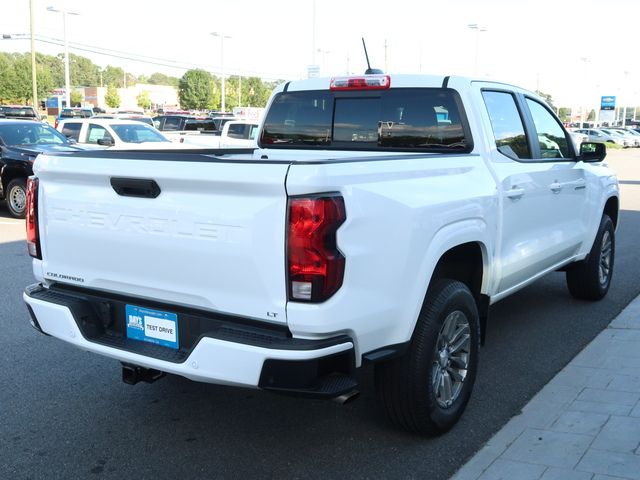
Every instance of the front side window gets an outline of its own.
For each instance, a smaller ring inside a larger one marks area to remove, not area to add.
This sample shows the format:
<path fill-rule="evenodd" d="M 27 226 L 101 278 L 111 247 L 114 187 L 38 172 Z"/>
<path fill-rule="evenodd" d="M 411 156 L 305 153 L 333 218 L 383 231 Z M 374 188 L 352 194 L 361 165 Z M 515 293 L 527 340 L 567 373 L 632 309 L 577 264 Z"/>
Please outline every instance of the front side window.
<path fill-rule="evenodd" d="M 537 133 L 538 142 L 540 150 L 540 157 L 544 159 L 565 158 L 570 158 L 570 154 L 568 142 L 562 127 L 549 111 L 541 104 L 534 100 L 527 98 L 526 102 L 529 108 Z"/>
<path fill-rule="evenodd" d="M 346 93 L 327 91 L 310 91 L 281 93 L 274 100 L 267 114 L 260 141 L 271 148 L 296 146 L 366 150 L 408 150 L 454 152 L 469 152 L 472 147 L 471 137 L 463 125 L 463 113 L 454 91 L 440 88 L 397 88 L 378 92 L 356 91 Z"/>
<path fill-rule="evenodd" d="M 482 95 L 488 112 L 498 151 L 507 156 L 514 159 L 528 159 L 532 158 L 524 128 L 523 123 L 518 110 L 513 95 L 507 92 L 491 91 L 483 91 Z"/>

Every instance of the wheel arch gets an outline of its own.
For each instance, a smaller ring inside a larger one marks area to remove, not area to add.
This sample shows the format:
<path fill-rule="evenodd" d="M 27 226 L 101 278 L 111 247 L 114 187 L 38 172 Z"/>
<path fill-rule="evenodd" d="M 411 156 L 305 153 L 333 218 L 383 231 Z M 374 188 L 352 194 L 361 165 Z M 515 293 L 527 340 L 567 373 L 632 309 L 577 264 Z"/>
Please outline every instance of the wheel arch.
<path fill-rule="evenodd" d="M 611 218 L 614 225 L 614 229 L 616 229 L 618 225 L 619 209 L 619 198 L 616 196 L 612 196 L 607 199 L 604 208 L 603 213 L 607 215 Z"/>
<path fill-rule="evenodd" d="M 442 254 L 435 267 L 428 286 L 440 279 L 450 279 L 459 281 L 467 286 L 475 299 L 480 319 L 481 335 L 481 343 L 484 344 L 490 299 L 486 293 L 488 281 L 488 256 L 485 243 L 473 241 L 461 244 L 451 248 Z"/>

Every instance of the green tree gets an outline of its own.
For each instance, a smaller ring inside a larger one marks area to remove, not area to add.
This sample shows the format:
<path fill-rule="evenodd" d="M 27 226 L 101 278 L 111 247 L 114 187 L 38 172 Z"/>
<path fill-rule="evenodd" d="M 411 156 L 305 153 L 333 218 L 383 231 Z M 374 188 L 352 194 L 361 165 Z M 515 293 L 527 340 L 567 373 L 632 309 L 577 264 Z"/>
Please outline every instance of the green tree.
<path fill-rule="evenodd" d="M 592 109 L 589 113 L 587 119 L 587 121 L 594 121 L 595 119 L 595 110 Z"/>
<path fill-rule="evenodd" d="M 180 80 L 176 77 L 169 76 L 159 72 L 155 72 L 147 78 L 147 83 L 151 84 L 160 85 L 165 85 L 170 86 L 179 87 L 179 82 Z M 141 79 L 139 83 L 143 83 Z"/>
<path fill-rule="evenodd" d="M 559 119 L 563 122 L 569 122 L 571 119 L 571 108 L 564 107 L 560 107 L 558 115 Z"/>
<path fill-rule="evenodd" d="M 95 86 L 99 85 L 99 80 L 100 68 L 96 65 L 88 58 L 69 53 L 70 75 L 70 81 L 72 86 Z M 61 53 L 59 57 L 62 62 L 63 60 L 63 56 Z"/>
<path fill-rule="evenodd" d="M 208 107 L 211 103 L 213 93 L 212 78 L 210 74 L 204 70 L 200 69 L 193 69 L 186 72 L 180 80 L 179 85 L 179 96 L 181 108 L 194 109 L 203 109 Z"/>
<path fill-rule="evenodd" d="M 116 86 L 110 83 L 107 87 L 107 91 L 105 95 L 105 103 L 111 108 L 117 108 L 120 106 L 121 100 L 117 90 Z"/>
<path fill-rule="evenodd" d="M 541 91 L 537 90 L 536 92 L 539 96 L 543 98 L 548 105 L 554 112 L 557 111 L 557 110 L 553 102 L 552 96 Z"/>
<path fill-rule="evenodd" d="M 137 102 L 137 105 L 141 107 L 146 110 L 150 109 L 151 107 L 151 101 L 149 92 L 145 90 L 140 93 L 136 98 Z"/>
<path fill-rule="evenodd" d="M 71 92 L 70 97 L 71 106 L 74 107 L 81 107 L 84 100 L 84 96 L 83 93 L 77 90 L 75 90 Z"/>
<path fill-rule="evenodd" d="M 103 83 L 107 85 L 112 85 L 117 88 L 122 88 L 124 85 L 124 76 L 125 72 L 122 68 L 109 65 L 102 71 Z"/>
<path fill-rule="evenodd" d="M 58 57 L 50 55 L 45 55 L 40 53 L 36 53 L 36 63 L 49 73 L 53 87 L 54 88 L 64 86 L 64 67 L 62 59 Z"/>

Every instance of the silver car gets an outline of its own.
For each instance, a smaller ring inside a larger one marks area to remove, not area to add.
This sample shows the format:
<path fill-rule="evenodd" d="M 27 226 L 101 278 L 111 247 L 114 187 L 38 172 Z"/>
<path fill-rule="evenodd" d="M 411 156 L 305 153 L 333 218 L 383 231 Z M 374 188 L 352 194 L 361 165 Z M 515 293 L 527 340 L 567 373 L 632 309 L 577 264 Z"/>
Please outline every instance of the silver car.
<path fill-rule="evenodd" d="M 622 140 L 622 147 L 631 147 L 635 146 L 635 139 L 631 138 L 625 134 L 619 131 L 612 128 L 607 128 L 599 130 L 610 135 L 615 138 L 618 138 Z"/>
<path fill-rule="evenodd" d="M 616 136 L 609 134 L 605 132 L 600 129 L 578 129 L 577 132 L 586 134 L 589 138 L 589 142 L 608 143 L 615 143 L 623 147 L 626 146 L 624 140 L 621 136 Z"/>

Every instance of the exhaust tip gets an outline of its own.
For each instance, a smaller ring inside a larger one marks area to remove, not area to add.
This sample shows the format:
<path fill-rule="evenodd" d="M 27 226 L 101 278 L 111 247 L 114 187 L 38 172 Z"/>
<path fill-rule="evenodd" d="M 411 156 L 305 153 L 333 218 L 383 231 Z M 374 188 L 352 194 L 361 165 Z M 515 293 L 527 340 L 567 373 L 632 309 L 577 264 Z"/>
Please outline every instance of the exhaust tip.
<path fill-rule="evenodd" d="M 332 399 L 335 402 L 341 405 L 345 405 L 357 399 L 360 395 L 360 391 L 356 390 L 352 390 L 352 391 L 346 393 Z"/>

